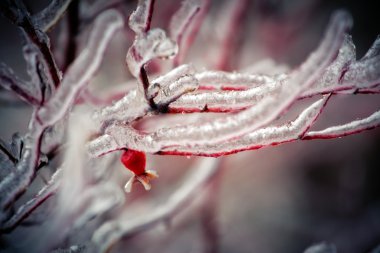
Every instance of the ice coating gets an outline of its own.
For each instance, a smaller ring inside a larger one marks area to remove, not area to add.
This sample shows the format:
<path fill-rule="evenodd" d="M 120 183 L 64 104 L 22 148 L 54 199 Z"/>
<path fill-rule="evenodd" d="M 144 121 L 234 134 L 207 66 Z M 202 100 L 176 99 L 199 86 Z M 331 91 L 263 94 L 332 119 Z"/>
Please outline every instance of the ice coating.
<path fill-rule="evenodd" d="M 235 72 L 213 71 L 202 71 L 204 72 L 197 73 L 196 77 L 199 81 L 201 87 L 208 89 L 229 89 L 234 90 L 251 88 L 273 82 L 278 78 L 274 78 L 266 75 L 258 75 L 241 73 Z"/>
<path fill-rule="evenodd" d="M 187 94 L 185 94 L 178 99 L 174 102 L 170 104 L 169 108 L 172 110 L 197 111 L 201 111 L 206 109 L 210 110 L 221 111 L 231 111 L 251 106 L 256 104 L 264 98 L 268 96 L 275 95 L 276 92 L 279 92 L 283 84 L 281 81 L 276 81 L 262 86 L 241 91 L 228 91 L 206 92 L 202 92 Z"/>
<path fill-rule="evenodd" d="M 109 120 L 117 120 L 126 122 L 130 122 L 141 116 L 145 115 L 150 109 L 143 96 L 142 97 L 138 90 L 134 89 L 129 92 L 121 99 L 113 104 L 113 105 L 102 108 L 94 113 L 93 117 L 97 122 L 101 122 Z M 130 110 L 131 107 L 134 110 Z"/>
<path fill-rule="evenodd" d="M 194 91 L 199 87 L 198 81 L 194 75 L 195 69 L 190 65 L 182 65 L 162 76 L 157 78 L 152 82 L 154 86 L 158 88 L 156 96 L 154 98 L 154 102 L 158 105 L 165 106 L 172 102 L 176 100 L 182 95 L 189 92 Z"/>

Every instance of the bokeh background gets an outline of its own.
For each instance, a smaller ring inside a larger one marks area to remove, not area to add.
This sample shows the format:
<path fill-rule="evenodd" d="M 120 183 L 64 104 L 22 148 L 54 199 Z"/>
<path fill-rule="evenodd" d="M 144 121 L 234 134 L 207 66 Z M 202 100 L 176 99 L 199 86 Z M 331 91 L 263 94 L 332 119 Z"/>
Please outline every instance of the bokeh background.
<path fill-rule="evenodd" d="M 380 128 L 355 135 L 331 140 L 301 141 L 223 157 L 222 168 L 212 182 L 198 192 L 196 198 L 167 224 L 162 224 L 131 238 L 126 238 L 113 247 L 112 252 L 246 252 L 281 253 L 302 252 L 310 245 L 321 242 L 327 242 L 336 245 L 338 253 L 350 253 L 369 252 L 380 243 Z M 343 7 L 353 14 L 354 26 L 351 32 L 357 51 L 358 58 L 362 57 L 380 32 L 377 1 L 335 0 L 250 0 L 236 33 L 236 47 L 227 70 L 239 70 L 269 57 L 279 63 L 294 67 L 301 63 L 318 44 L 332 11 Z M 148 166 L 157 170 L 161 178 L 154 183 L 152 191 L 146 192 L 138 187 L 127 199 L 126 208 L 130 208 L 131 218 L 135 212 L 147 212 L 157 204 L 162 203 L 181 183 L 194 158 L 163 156 L 149 156 Z M 218 56 L 215 50 L 219 38 L 223 33 L 226 12 L 233 1 L 222 1 L 214 0 L 211 4 L 208 17 L 185 62 L 193 62 L 195 66 L 212 68 Z M 379 95 L 340 95 L 333 97 L 314 128 L 317 129 L 367 116 L 380 108 Z M 133 37 L 127 28 L 114 38 L 99 72 L 91 85 L 95 93 L 101 94 L 111 87 L 131 79 L 124 62 L 124 57 Z M 8 141 L 14 132 L 25 133 L 31 110 L 25 104 L 18 102 L 6 91 L 0 89 L 0 137 Z M 22 52 L 22 42 L 18 29 L 0 16 L 0 60 L 11 66 L 18 75 L 27 79 Z M 54 206 L 54 197 L 38 209 L 31 222 L 27 222 L 10 234 L 0 235 L 0 251 L 11 252 L 28 252 L 22 242 L 35 238 L 34 227 L 42 223 L 41 214 L 48 214 L 49 207 Z M 83 19 L 73 43 L 78 42 L 75 52 L 70 52 L 59 43 L 60 24 L 50 32 L 53 50 L 62 69 L 66 67 L 61 55 L 76 54 L 81 51 L 81 42 L 86 36 L 93 17 L 89 16 Z M 179 5 L 179 1 L 169 0 L 157 0 L 152 26 L 164 27 L 168 24 L 169 18 Z M 128 14 L 133 10 L 137 1 L 115 1 L 115 7 Z M 69 239 L 60 246 L 64 247 L 73 242 L 88 240 L 89 236 L 75 230 Z M 50 1 L 27 1 L 26 5 L 33 11 L 38 11 Z M 311 100 L 305 100 L 298 103 L 290 113 L 296 113 Z M 19 202 L 24 201 L 34 193 L 32 188 Z M 41 172 L 42 176 L 48 176 L 54 168 Z M 42 179 L 37 178 L 32 187 L 40 186 Z M 115 164 L 112 170 L 122 170 L 121 165 Z"/>

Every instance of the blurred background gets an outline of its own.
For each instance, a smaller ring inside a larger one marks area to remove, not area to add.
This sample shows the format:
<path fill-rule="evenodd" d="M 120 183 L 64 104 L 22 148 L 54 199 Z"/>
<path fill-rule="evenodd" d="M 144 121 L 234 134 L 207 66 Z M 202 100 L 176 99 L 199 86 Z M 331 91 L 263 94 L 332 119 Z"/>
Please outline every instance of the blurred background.
<path fill-rule="evenodd" d="M 232 252 L 237 253 L 254 252 L 273 253 L 302 252 L 310 245 L 321 242 L 327 242 L 335 245 L 339 253 L 371 252 L 380 242 L 380 128 L 355 135 L 331 140 L 301 141 L 223 157 L 222 168 L 209 184 L 198 192 L 196 198 L 166 224 L 156 226 L 133 237 L 124 239 L 113 247 L 112 252 Z M 356 48 L 358 58 L 362 57 L 380 32 L 378 17 L 378 7 L 376 1 L 336 0 L 251 0 L 246 2 L 239 18 L 227 62 L 221 66 L 215 62 L 220 62 L 219 46 L 226 31 L 227 16 L 235 1 L 212 0 L 210 5 L 207 18 L 184 63 L 193 62 L 197 68 L 240 70 L 269 57 L 278 63 L 294 67 L 301 63 L 318 44 L 331 14 L 336 9 L 345 8 L 353 15 L 354 26 L 351 32 Z M 194 158 L 171 156 L 148 156 L 148 166 L 157 170 L 161 177 L 154 182 L 152 191 L 146 192 L 139 186 L 127 198 L 126 208 L 130 208 L 131 219 L 136 212 L 147 212 L 157 204 L 162 203 L 178 188 Z M 74 58 L 81 50 L 96 12 L 82 13 L 79 7 L 81 1 L 74 1 L 63 19 L 50 33 L 52 49 L 62 70 L 67 68 L 67 58 Z M 94 92 L 101 95 L 114 86 L 132 79 L 123 61 L 133 38 L 132 32 L 127 28 L 113 39 L 112 44 L 108 49 L 100 71 L 90 87 Z M 380 107 L 379 95 L 338 95 L 333 97 L 313 129 L 318 129 L 368 116 Z M 9 140 L 14 132 L 25 133 L 31 112 L 30 108 L 15 99 L 6 91 L 0 89 L 0 137 L 4 140 Z M 0 16 L 0 61 L 7 63 L 20 77 L 27 78 L 22 52 L 22 42 L 19 29 Z M 0 235 L 0 250 L 11 252 L 27 252 L 21 241 L 30 239 L 43 219 L 38 219 L 38 213 L 54 205 L 54 197 L 42 205 L 30 219 L 38 222 L 25 223 L 10 234 Z M 156 0 L 152 26 L 166 28 L 171 15 L 179 6 L 179 0 Z M 89 224 L 87 230 L 73 231 L 69 238 L 61 244 L 62 248 L 90 237 L 87 233 L 96 224 Z M 120 1 L 113 1 L 110 6 L 120 9 L 127 17 L 136 6 L 137 1 Z M 28 1 L 26 3 L 33 14 L 48 4 L 48 0 Z M 70 29 L 75 35 L 63 44 L 59 35 L 66 29 Z M 296 113 L 303 106 L 310 103 L 312 99 L 300 101 L 290 113 Z M 79 27 L 68 27 L 64 23 L 74 18 L 77 14 Z M 21 199 L 20 203 L 33 195 L 33 188 Z M 49 175 L 54 168 L 40 171 L 42 175 Z M 42 179 L 37 178 L 32 187 L 39 187 Z M 89 6 L 103 1 L 86 1 Z M 122 171 L 121 165 L 115 165 L 112 169 Z"/>

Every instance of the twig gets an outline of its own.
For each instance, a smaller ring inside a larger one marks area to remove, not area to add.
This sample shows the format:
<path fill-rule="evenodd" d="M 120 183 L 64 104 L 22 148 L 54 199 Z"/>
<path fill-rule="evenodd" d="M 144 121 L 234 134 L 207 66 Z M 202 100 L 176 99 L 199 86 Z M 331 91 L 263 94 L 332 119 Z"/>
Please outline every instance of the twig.
<path fill-rule="evenodd" d="M 15 228 L 26 218 L 39 206 L 43 203 L 50 197 L 55 194 L 59 186 L 61 177 L 62 170 L 60 167 L 52 176 L 48 183 L 38 192 L 36 196 L 31 199 L 20 207 L 19 208 L 14 215 L 3 224 L 1 226 L 1 230 L 5 232 L 10 232 Z"/>

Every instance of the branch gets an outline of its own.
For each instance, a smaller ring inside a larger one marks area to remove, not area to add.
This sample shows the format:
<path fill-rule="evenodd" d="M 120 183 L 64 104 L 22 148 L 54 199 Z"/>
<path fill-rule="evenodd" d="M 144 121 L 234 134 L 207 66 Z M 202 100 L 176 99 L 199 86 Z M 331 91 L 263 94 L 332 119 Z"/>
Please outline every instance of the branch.
<path fill-rule="evenodd" d="M 18 78 L 8 66 L 3 63 L 1 63 L 0 68 L 0 83 L 1 87 L 7 90 L 13 91 L 19 97 L 24 101 L 25 101 L 33 105 L 38 105 L 40 99 L 36 96 L 34 91 L 30 89 L 30 86 L 22 80 Z"/>
<path fill-rule="evenodd" d="M 105 135 L 89 143 L 89 147 L 91 155 L 99 155 L 109 152 L 114 148 L 129 148 L 154 153 L 160 151 L 165 146 L 180 145 L 213 144 L 249 133 L 271 122 L 291 104 L 304 90 L 316 81 L 333 60 L 343 41 L 345 32 L 351 26 L 351 18 L 346 12 L 338 12 L 333 17 L 330 24 L 323 41 L 319 47 L 296 72 L 291 75 L 282 89 L 278 93 L 273 96 L 266 97 L 255 106 L 238 113 L 225 118 L 219 118 L 213 121 L 195 125 L 191 125 L 168 128 L 163 128 L 151 135 L 138 133 L 137 131 L 128 126 L 118 123 L 113 124 L 108 127 Z"/>
<path fill-rule="evenodd" d="M 330 96 L 325 96 L 324 98 L 317 101 L 304 110 L 294 121 L 278 126 L 272 126 L 256 130 L 248 134 L 243 135 L 236 139 L 233 139 L 214 144 L 210 144 L 187 146 L 179 146 L 165 147 L 158 153 L 165 155 L 188 155 L 207 156 L 218 157 L 224 155 L 231 154 L 246 150 L 258 149 L 267 146 L 280 144 L 295 141 L 302 137 L 306 131 L 310 128 L 322 111 Z"/>
<path fill-rule="evenodd" d="M 56 24 L 63 15 L 67 9 L 70 4 L 73 0 L 54 0 L 50 2 L 50 3 L 47 7 L 40 12 L 36 14 L 32 17 L 33 22 L 45 32 L 46 32 Z"/>
<path fill-rule="evenodd" d="M 130 15 L 129 22 L 129 27 L 137 34 L 147 33 L 150 29 L 151 21 L 153 13 L 154 4 L 155 0 L 139 0 L 138 5 L 135 11 Z"/>
<path fill-rule="evenodd" d="M 0 182 L 0 207 L 3 211 L 21 192 L 23 192 L 30 183 L 35 174 L 35 171 L 38 164 L 41 144 L 42 135 L 46 128 L 53 125 L 65 115 L 81 89 L 89 80 L 93 76 L 100 64 L 101 59 L 107 44 L 110 40 L 114 32 L 123 25 L 123 18 L 115 11 L 107 11 L 96 20 L 93 32 L 91 34 L 88 46 L 79 56 L 68 71 L 60 87 L 56 91 L 53 97 L 43 106 L 36 111 L 31 120 L 28 132 L 25 139 L 25 147 L 21 158 L 14 171 Z"/>
<path fill-rule="evenodd" d="M 61 79 L 61 73 L 58 68 L 56 64 L 50 49 L 50 42 L 48 36 L 42 31 L 39 28 L 34 22 L 32 18 L 21 0 L 15 0 L 17 1 L 12 1 L 5 7 L 0 9 L 4 16 L 20 27 L 28 36 L 31 42 L 34 43 L 39 50 L 41 54 L 41 59 L 44 63 L 45 67 L 48 71 L 46 71 L 46 76 L 50 76 L 51 81 L 50 85 L 51 90 L 54 90 L 54 88 L 58 87 Z"/>
<path fill-rule="evenodd" d="M 178 66 L 182 60 L 184 54 L 182 45 L 190 38 L 186 37 L 182 37 L 188 35 L 187 31 L 192 23 L 199 12 L 201 8 L 200 0 L 183 0 L 180 9 L 176 11 L 176 12 L 171 18 L 169 26 L 170 36 L 173 40 L 177 42 L 179 49 L 178 53 L 173 61 L 174 68 Z"/>
<path fill-rule="evenodd" d="M 63 117 L 73 104 L 75 99 L 79 93 L 95 74 L 100 66 L 106 47 L 112 38 L 116 31 L 120 29 L 123 25 L 123 18 L 116 10 L 109 10 L 101 14 L 96 20 L 87 45 L 85 48 L 75 60 L 69 68 L 59 88 L 51 99 L 47 102 L 45 106 L 38 111 L 37 115 L 39 120 L 49 125 L 53 124 Z"/>
<path fill-rule="evenodd" d="M 237 55 L 239 50 L 238 43 L 242 33 L 244 32 L 244 28 L 240 25 L 244 22 L 243 21 L 244 16 L 248 8 L 249 1 L 245 0 L 238 1 L 225 2 L 224 5 L 221 18 L 223 20 L 218 22 L 222 29 L 221 33 L 222 36 L 217 55 L 220 57 L 218 57 L 215 68 L 222 70 L 228 70 L 232 67 L 231 65 L 231 61 L 234 55 Z M 226 20 L 227 23 L 222 21 Z"/>
<path fill-rule="evenodd" d="M 101 227 L 96 230 L 92 238 L 93 242 L 97 244 L 101 252 L 105 252 L 111 248 L 116 242 L 122 238 L 137 234 L 161 222 L 169 220 L 189 204 L 189 203 L 196 195 L 215 174 L 220 167 L 221 160 L 209 159 L 202 159 L 193 166 L 195 168 L 190 168 L 190 175 L 186 176 L 186 181 L 181 185 L 179 189 L 170 196 L 167 201 L 145 214 L 133 218 L 133 220 L 129 219 L 125 219 L 123 214 L 114 220 L 109 222 L 104 223 Z"/>
<path fill-rule="evenodd" d="M 359 133 L 363 131 L 375 128 L 380 126 L 380 110 L 365 118 L 360 120 L 356 120 L 346 124 L 337 126 L 330 127 L 320 131 L 315 131 L 309 132 L 303 136 L 303 139 L 327 139 L 336 138 L 353 134 Z"/>
<path fill-rule="evenodd" d="M 15 214 L 3 224 L 1 226 L 1 230 L 5 232 L 10 232 L 15 228 L 26 218 L 39 206 L 43 203 L 50 197 L 55 194 L 59 186 L 62 171 L 60 167 L 52 176 L 48 184 L 43 187 L 37 194 L 37 195 L 21 206 L 19 208 Z"/>

